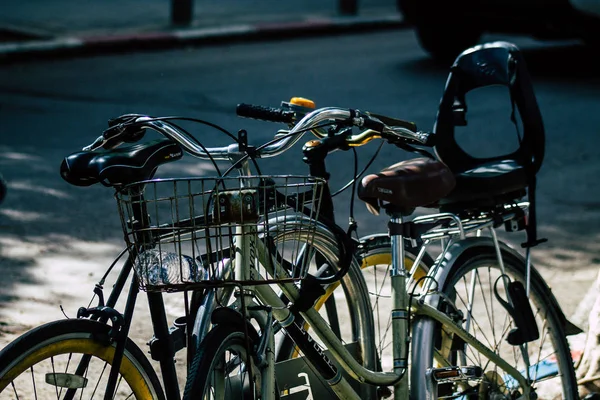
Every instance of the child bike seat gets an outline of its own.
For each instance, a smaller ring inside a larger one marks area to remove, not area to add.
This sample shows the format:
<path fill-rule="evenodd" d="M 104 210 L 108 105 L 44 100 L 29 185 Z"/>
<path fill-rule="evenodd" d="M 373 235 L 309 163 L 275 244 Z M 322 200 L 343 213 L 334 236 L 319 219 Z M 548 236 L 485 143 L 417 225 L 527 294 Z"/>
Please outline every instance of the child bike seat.
<path fill-rule="evenodd" d="M 458 56 L 452 66 L 440 104 L 434 127 L 435 139 L 435 152 L 439 160 L 446 164 L 455 175 L 456 187 L 449 195 L 439 201 L 441 211 L 465 211 L 482 208 L 492 210 L 496 207 L 513 203 L 527 193 L 529 198 L 529 215 L 526 226 L 527 241 L 521 245 L 529 249 L 546 240 L 537 238 L 535 190 L 536 186 L 536 175 L 542 164 L 545 148 L 545 133 L 541 115 L 525 63 L 520 51 L 514 44 L 501 41 L 471 47 Z M 512 109 L 511 119 L 516 126 L 519 137 L 519 147 L 514 152 L 494 157 L 482 158 L 473 157 L 464 151 L 456 141 L 454 127 L 466 125 L 466 111 L 465 94 L 474 89 L 492 85 L 500 85 L 508 88 Z M 515 120 L 518 113 L 520 121 Z M 520 124 L 522 133 L 518 128 Z"/>
<path fill-rule="evenodd" d="M 451 208 L 490 207 L 524 197 L 527 188 L 533 188 L 536 174 L 540 167 L 544 156 L 545 136 L 542 119 L 524 60 L 519 50 L 514 44 L 500 41 L 469 48 L 458 56 L 452 66 L 439 107 L 434 127 L 435 139 L 435 152 L 438 158 L 449 167 L 456 177 L 456 187 L 449 195 L 440 200 L 440 206 L 451 205 L 457 206 Z M 512 119 L 516 125 L 515 106 L 521 121 L 522 135 L 519 139 L 519 148 L 512 153 L 488 158 L 476 158 L 467 153 L 457 144 L 455 136 L 455 127 L 466 125 L 467 106 L 465 102 L 465 94 L 474 89 L 493 85 L 500 85 L 508 87 L 513 111 Z"/>
<path fill-rule="evenodd" d="M 411 214 L 415 207 L 425 206 L 434 203 L 451 191 L 456 183 L 451 171 L 441 162 L 427 158 L 417 158 L 394 164 L 377 174 L 366 175 L 358 185 L 358 197 L 365 202 L 370 212 L 378 216 L 381 206 L 393 206 L 400 209 L 403 214 L 407 215 Z"/>

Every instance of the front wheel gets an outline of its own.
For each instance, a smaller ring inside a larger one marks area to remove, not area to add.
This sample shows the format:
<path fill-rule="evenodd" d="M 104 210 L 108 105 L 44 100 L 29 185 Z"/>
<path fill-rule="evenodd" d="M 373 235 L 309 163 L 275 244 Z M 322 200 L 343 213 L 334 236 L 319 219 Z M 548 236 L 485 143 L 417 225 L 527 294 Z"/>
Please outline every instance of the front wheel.
<path fill-rule="evenodd" d="M 529 386 L 539 399 L 578 399 L 577 387 L 571 355 L 565 333 L 565 319 L 556 300 L 545 282 L 535 269 L 531 269 L 529 301 L 540 337 L 521 346 L 508 344 L 507 337 L 515 326 L 514 320 L 498 300 L 498 296 L 505 301 L 507 297 L 503 281 L 503 272 L 498 262 L 494 248 L 490 246 L 473 247 L 464 252 L 452 266 L 441 288 L 445 299 L 439 307 L 445 307 L 447 314 L 455 316 L 463 328 L 514 367 L 531 382 Z M 520 387 L 515 379 L 480 353 L 472 346 L 453 336 L 441 327 L 435 325 L 433 338 L 423 335 L 419 342 L 413 343 L 413 355 L 418 353 L 422 361 L 413 360 L 414 367 L 410 378 L 414 389 L 424 386 L 423 379 L 429 368 L 444 365 L 454 365 L 480 368 L 481 373 L 472 379 L 438 384 L 438 396 L 465 396 L 460 398 L 515 399 L 524 393 L 524 388 Z M 526 267 L 524 260 L 505 248 L 502 253 L 505 274 L 512 281 L 520 281 L 525 288 Z M 418 319 L 413 332 L 423 332 L 426 319 Z M 426 347 L 427 351 L 416 351 Z"/>
<path fill-rule="evenodd" d="M 219 324 L 214 326 L 202 340 L 190 368 L 183 399 L 200 399 L 204 400 L 213 399 L 261 399 L 261 381 L 260 370 L 256 367 L 251 352 L 254 347 L 256 339 L 251 336 L 247 336 L 245 330 L 234 324 Z"/>
<path fill-rule="evenodd" d="M 80 319 L 71 319 L 52 322 L 36 328 L 22 335 L 3 349 L 0 353 L 0 399 L 99 399 L 103 398 L 115 351 L 115 344 L 107 342 L 109 326 L 95 321 Z M 151 365 L 140 349 L 128 338 L 113 399 L 150 399 L 165 400 L 159 381 Z"/>

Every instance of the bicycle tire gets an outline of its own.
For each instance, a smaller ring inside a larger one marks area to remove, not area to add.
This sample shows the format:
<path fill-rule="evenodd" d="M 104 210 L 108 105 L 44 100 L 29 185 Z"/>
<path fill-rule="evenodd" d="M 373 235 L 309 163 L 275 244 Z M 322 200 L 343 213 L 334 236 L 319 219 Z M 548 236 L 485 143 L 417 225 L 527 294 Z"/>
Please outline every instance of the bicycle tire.
<path fill-rule="evenodd" d="M 469 332 L 520 371 L 527 371 L 520 349 L 506 342 L 506 336 L 514 326 L 513 320 L 503 306 L 498 302 L 492 286 L 502 273 L 496 257 L 495 247 L 487 245 L 469 248 L 454 262 L 441 289 L 444 294 L 464 316 L 463 321 L 470 320 Z M 539 339 L 526 344 L 526 352 L 530 359 L 530 377 L 538 398 L 571 400 L 579 398 L 571 354 L 564 330 L 564 317 L 557 302 L 550 289 L 539 273 L 532 266 L 530 277 L 530 301 L 539 331 Z M 437 326 L 432 337 L 422 336 L 414 345 L 424 362 L 418 363 L 414 359 L 412 364 L 420 367 L 412 369 L 411 377 L 412 387 L 424 387 L 425 372 L 434 366 L 433 354 L 437 351 L 446 359 L 460 365 L 474 365 L 482 368 L 482 375 L 479 379 L 455 385 L 445 384 L 437 395 L 454 396 L 457 391 L 479 396 L 485 393 L 486 398 L 517 398 L 517 381 L 467 345 L 449 346 L 453 339 Z M 513 280 L 520 280 L 525 286 L 526 266 L 524 260 L 503 247 L 502 254 L 505 273 Z M 426 320 L 419 318 L 413 330 L 413 336 L 424 329 L 419 324 Z M 498 281 L 499 294 L 506 299 L 502 282 Z M 467 292 L 473 301 L 473 307 L 468 307 Z M 481 286 L 474 290 L 468 285 L 472 282 Z M 411 390 L 411 398 L 421 397 L 422 393 L 417 394 Z M 550 372 L 550 367 L 557 370 L 549 376 L 543 377 Z M 494 321 L 483 322 L 484 317 L 488 317 Z M 444 339 L 447 346 L 441 346 Z M 429 351 L 423 351 L 426 345 Z M 497 329 L 499 320 L 501 328 Z"/>
<path fill-rule="evenodd" d="M 94 321 L 82 319 L 71 319 L 51 322 L 35 328 L 23 334 L 4 348 L 0 353 L 0 390 L 3 398 L 28 398 L 47 399 L 56 398 L 65 399 L 70 398 L 83 399 L 88 395 L 97 398 L 104 398 L 103 385 L 107 380 L 115 350 L 115 343 L 108 344 L 101 338 L 107 338 L 110 326 Z M 158 377 L 144 354 L 134 342 L 127 338 L 115 399 L 165 399 Z M 78 363 L 77 355 L 92 355 L 91 361 L 82 378 L 74 373 Z M 73 388 L 67 397 L 66 392 L 69 385 Z M 92 382 L 92 376 L 99 381 Z"/>
<path fill-rule="evenodd" d="M 254 360 L 248 350 L 254 348 L 255 339 L 251 335 L 247 336 L 245 331 L 240 326 L 231 324 L 217 324 L 209 331 L 200 343 L 189 371 L 183 396 L 183 400 L 194 399 L 221 399 L 248 398 L 259 399 L 260 384 L 255 386 L 254 382 L 260 381 L 258 370 L 254 364 Z M 253 375 L 252 379 L 239 362 L 245 366 L 250 364 Z M 228 361 L 225 357 L 227 352 L 231 353 L 232 359 Z"/>

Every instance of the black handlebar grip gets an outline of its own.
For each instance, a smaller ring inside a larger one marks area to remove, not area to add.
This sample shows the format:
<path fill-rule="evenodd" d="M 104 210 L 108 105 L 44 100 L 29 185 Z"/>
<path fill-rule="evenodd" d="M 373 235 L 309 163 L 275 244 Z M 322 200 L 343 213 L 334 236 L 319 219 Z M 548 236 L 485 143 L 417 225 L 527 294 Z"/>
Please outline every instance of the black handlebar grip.
<path fill-rule="evenodd" d="M 294 112 L 290 111 L 286 111 L 281 109 L 247 104 L 242 103 L 237 105 L 236 110 L 237 115 L 241 117 L 263 120 L 272 122 L 291 123 L 293 122 Z"/>
<path fill-rule="evenodd" d="M 377 121 L 367 116 L 368 117 L 364 119 L 364 127 L 381 133 L 383 130 L 385 126 L 383 122 Z"/>
<path fill-rule="evenodd" d="M 376 114 L 370 113 L 370 115 L 378 119 L 388 126 L 393 127 L 401 127 L 409 130 L 413 132 L 417 132 L 417 127 L 415 123 L 394 118 L 384 116 Z"/>

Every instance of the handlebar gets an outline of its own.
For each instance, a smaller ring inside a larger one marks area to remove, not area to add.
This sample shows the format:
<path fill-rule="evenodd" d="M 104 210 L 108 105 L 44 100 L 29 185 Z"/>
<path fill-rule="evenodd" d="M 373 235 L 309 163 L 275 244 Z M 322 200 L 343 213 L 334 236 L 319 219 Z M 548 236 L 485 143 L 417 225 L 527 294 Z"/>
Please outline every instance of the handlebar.
<path fill-rule="evenodd" d="M 430 146 L 431 139 L 428 133 L 418 131 L 414 123 L 345 108 L 328 107 L 317 109 L 302 116 L 289 131 L 281 131 L 274 137 L 280 139 L 268 145 L 258 147 L 254 156 L 261 158 L 274 157 L 286 151 L 299 141 L 307 131 L 311 131 L 320 139 L 327 137 L 327 133 L 316 128 L 326 123 L 350 127 L 354 126 L 365 130 L 357 134 L 344 136 L 345 145 L 351 147 L 361 146 L 377 138 L 382 138 L 393 144 L 413 144 Z M 240 155 L 240 147 L 238 143 L 223 147 L 205 148 L 186 132 L 162 118 L 155 118 L 143 115 L 129 114 L 110 121 L 108 129 L 93 143 L 82 150 L 89 151 L 102 147 L 108 149 L 115 148 L 126 142 L 130 143 L 140 140 L 146 129 L 154 130 L 178 143 L 187 153 L 200 159 L 231 160 Z M 252 110 L 244 116 L 267 119 L 272 117 L 280 122 L 294 121 L 293 111 L 289 111 L 246 105 L 245 110 Z"/>

